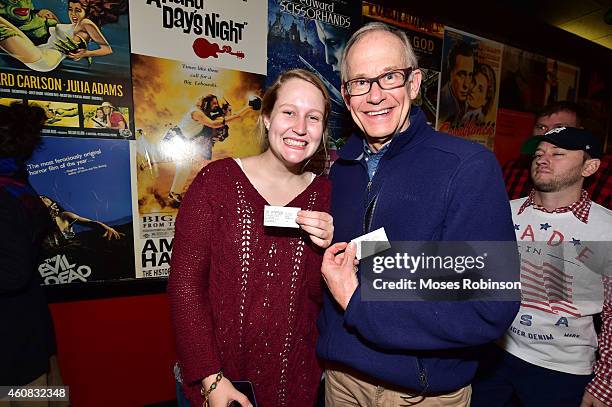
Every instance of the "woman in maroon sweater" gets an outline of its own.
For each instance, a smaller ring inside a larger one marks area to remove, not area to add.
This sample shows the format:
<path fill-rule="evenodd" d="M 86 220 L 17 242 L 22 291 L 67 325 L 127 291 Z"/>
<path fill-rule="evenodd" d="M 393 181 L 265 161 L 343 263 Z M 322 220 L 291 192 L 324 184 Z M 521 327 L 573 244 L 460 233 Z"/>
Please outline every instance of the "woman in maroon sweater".
<path fill-rule="evenodd" d="M 265 152 L 242 160 L 227 158 L 208 164 L 194 180 L 184 198 L 177 220 L 168 290 L 177 345 L 178 364 L 187 395 L 193 405 L 201 405 L 206 398 L 210 407 L 226 407 L 231 400 L 237 400 L 243 407 L 252 406 L 246 397 L 235 389 L 230 380 L 251 380 L 259 407 L 314 406 L 322 369 L 315 355 L 316 321 L 321 301 L 321 249 L 329 246 L 333 233 L 333 221 L 329 214 L 330 186 L 326 179 L 304 170 L 311 157 L 325 145 L 327 120 L 331 102 L 324 86 L 316 76 L 304 70 L 293 70 L 282 73 L 264 95 L 258 128 L 264 140 Z M 263 227 L 264 205 L 275 205 L 301 208 L 296 220 L 299 228 Z"/>

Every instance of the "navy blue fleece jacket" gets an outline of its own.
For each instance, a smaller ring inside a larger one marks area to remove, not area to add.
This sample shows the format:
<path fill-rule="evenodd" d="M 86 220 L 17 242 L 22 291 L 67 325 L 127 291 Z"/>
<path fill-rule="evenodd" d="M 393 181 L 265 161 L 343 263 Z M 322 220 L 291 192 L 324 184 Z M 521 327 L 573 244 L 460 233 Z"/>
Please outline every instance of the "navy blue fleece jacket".
<path fill-rule="evenodd" d="M 361 135 L 353 135 L 339 152 L 339 158 L 332 167 L 332 212 L 335 228 L 334 241 L 348 241 L 364 233 L 384 226 L 390 241 L 515 241 L 515 236 L 508 199 L 497 160 L 489 150 L 477 144 L 433 130 L 426 122 L 425 115 L 416 107 L 411 107 L 409 128 L 394 137 L 388 150 L 382 158 L 369 189 L 367 167 L 361 157 L 363 153 L 363 139 Z M 518 302 L 486 301 L 362 301 L 358 287 L 344 312 L 326 292 L 323 310 L 318 321 L 320 333 L 317 350 L 321 358 L 353 368 L 373 378 L 409 389 L 429 393 L 448 392 L 465 386 L 472 380 L 477 366 L 478 346 L 495 340 L 505 332 L 518 310 Z"/>

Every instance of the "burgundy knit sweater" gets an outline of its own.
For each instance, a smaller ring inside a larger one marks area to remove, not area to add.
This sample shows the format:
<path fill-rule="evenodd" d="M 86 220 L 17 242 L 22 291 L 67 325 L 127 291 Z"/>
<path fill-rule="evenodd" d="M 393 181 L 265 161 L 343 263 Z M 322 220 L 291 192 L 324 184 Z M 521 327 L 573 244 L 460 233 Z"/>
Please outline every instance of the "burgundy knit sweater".
<path fill-rule="evenodd" d="M 221 159 L 206 166 L 194 180 L 185 196 L 177 218 L 168 290 L 177 348 L 178 361 L 191 403 L 199 406 L 203 400 L 199 394 L 201 379 L 222 369 L 230 380 L 251 380 L 259 407 L 292 406 L 313 406 L 322 371 L 315 354 L 315 345 L 317 336 L 316 319 L 320 308 L 322 283 L 320 273 L 321 253 L 301 229 L 263 227 L 263 212 L 266 202 L 233 159 Z M 307 188 L 287 205 L 309 210 L 330 211 L 330 185 L 328 180 L 317 176 Z"/>

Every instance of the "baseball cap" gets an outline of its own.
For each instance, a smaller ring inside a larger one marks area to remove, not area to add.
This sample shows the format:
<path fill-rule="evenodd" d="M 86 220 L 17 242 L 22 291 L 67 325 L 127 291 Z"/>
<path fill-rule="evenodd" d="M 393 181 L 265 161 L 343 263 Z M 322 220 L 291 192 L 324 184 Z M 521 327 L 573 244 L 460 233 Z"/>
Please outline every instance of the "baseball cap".
<path fill-rule="evenodd" d="M 538 142 L 546 141 L 558 147 L 568 150 L 583 150 L 589 154 L 592 158 L 601 158 L 603 155 L 603 149 L 601 141 L 588 130 L 571 127 L 559 127 L 551 130 L 541 136 L 537 136 Z"/>

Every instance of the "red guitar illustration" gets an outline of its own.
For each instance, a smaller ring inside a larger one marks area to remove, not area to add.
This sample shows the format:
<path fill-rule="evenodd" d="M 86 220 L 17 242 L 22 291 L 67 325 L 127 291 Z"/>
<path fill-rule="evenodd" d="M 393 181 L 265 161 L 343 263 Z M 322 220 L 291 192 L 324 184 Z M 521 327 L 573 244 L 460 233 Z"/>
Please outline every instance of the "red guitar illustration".
<path fill-rule="evenodd" d="M 219 54 L 227 53 L 228 54 L 233 55 L 240 59 L 243 59 L 245 55 L 243 52 L 239 51 L 233 52 L 231 47 L 227 45 L 221 47 L 216 43 L 210 43 L 207 39 L 203 38 L 197 38 L 193 44 L 193 49 L 196 55 L 201 58 L 204 59 L 211 57 L 218 58 Z"/>

